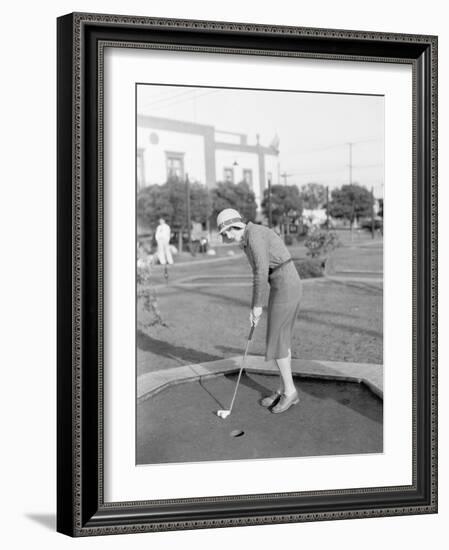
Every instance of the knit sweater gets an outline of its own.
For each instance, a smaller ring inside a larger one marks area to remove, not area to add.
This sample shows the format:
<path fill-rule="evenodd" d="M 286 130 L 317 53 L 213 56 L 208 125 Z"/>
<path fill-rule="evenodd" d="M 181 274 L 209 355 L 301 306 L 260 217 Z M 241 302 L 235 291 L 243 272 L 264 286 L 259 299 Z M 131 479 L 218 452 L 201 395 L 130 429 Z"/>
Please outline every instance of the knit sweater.
<path fill-rule="evenodd" d="M 253 285 L 252 302 L 251 307 L 260 307 L 266 304 L 268 292 L 268 285 L 269 269 L 273 268 L 286 261 L 291 257 L 283 241 L 273 230 L 268 227 L 248 222 L 245 229 L 241 243 L 241 245 L 248 259 L 253 271 Z"/>

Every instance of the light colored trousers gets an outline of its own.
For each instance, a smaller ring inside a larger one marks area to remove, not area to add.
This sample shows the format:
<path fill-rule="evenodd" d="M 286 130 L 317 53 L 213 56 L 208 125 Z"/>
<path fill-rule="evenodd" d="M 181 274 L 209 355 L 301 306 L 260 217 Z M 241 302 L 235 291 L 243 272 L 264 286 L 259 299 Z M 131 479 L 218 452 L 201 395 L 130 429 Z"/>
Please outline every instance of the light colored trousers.
<path fill-rule="evenodd" d="M 158 240 L 157 243 L 157 247 L 158 247 L 157 251 L 158 257 L 160 264 L 165 265 L 166 263 L 171 264 L 173 264 L 173 260 L 170 248 L 169 242 L 165 240 Z"/>

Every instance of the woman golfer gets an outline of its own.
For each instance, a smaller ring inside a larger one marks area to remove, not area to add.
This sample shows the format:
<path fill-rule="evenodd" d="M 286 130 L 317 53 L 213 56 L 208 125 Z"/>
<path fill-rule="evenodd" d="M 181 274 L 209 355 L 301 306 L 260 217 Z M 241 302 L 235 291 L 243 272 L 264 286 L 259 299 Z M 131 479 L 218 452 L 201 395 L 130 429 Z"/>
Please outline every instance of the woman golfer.
<path fill-rule="evenodd" d="M 280 382 L 277 391 L 261 400 L 260 404 L 265 407 L 272 407 L 271 412 L 282 413 L 300 401 L 293 381 L 291 369 L 291 344 L 293 327 L 298 313 L 302 292 L 302 284 L 289 252 L 280 237 L 272 229 L 249 222 L 245 224 L 237 211 L 233 209 L 225 209 L 218 214 L 217 221 L 218 230 L 225 242 L 237 242 L 244 251 L 253 270 L 253 285 L 250 321 L 253 326 L 258 325 L 266 298 L 267 282 L 270 287 L 267 316 L 266 350 L 265 361 L 274 360 L 280 372 Z"/>

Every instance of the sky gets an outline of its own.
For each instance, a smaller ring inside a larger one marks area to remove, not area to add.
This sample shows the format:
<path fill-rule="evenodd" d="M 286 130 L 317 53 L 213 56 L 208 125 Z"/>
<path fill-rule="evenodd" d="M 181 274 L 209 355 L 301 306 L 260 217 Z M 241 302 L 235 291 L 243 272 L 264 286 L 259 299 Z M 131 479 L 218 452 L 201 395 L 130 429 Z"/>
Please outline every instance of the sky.
<path fill-rule="evenodd" d="M 137 114 L 142 114 L 211 125 L 217 130 L 247 134 L 249 144 L 256 144 L 256 134 L 260 135 L 261 145 L 269 146 L 276 134 L 280 139 L 279 147 L 280 173 L 287 173 L 287 184 L 302 185 L 311 182 L 327 185 L 331 189 L 350 182 L 350 156 L 352 152 L 352 182 L 374 189 L 375 198 L 383 198 L 384 170 L 384 100 L 383 96 L 336 94 L 314 92 L 243 89 L 149 85 L 138 85 Z"/>

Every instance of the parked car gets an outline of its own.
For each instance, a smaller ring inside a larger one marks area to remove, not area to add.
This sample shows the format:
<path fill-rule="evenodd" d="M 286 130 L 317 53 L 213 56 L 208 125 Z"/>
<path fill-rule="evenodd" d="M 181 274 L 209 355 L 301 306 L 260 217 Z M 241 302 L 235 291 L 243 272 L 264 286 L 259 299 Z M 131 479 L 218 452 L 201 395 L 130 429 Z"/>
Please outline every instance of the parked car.
<path fill-rule="evenodd" d="M 370 218 L 361 218 L 359 221 L 359 227 L 366 230 L 371 231 L 372 227 L 372 219 Z M 383 218 L 379 217 L 375 217 L 374 220 L 374 230 L 382 230 L 383 228 Z"/>

